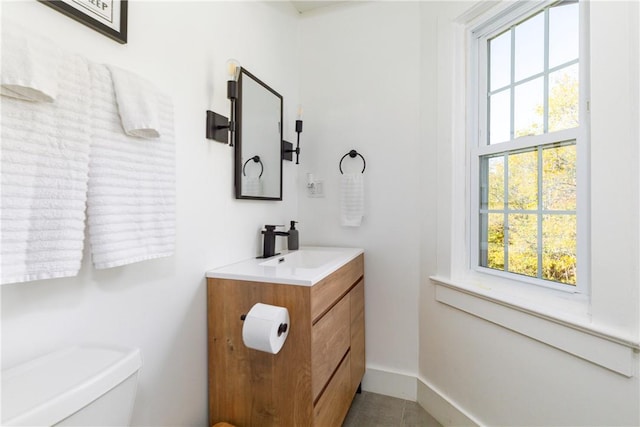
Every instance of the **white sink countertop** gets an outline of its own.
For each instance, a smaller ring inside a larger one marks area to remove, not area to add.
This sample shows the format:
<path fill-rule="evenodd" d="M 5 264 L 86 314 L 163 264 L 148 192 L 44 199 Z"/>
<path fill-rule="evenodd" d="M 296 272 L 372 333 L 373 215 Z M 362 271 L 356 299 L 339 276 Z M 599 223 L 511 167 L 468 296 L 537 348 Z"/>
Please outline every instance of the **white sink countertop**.
<path fill-rule="evenodd" d="M 206 277 L 250 281 L 274 283 L 304 286 L 312 286 L 364 252 L 362 248 L 314 247 L 302 247 L 298 250 L 292 251 L 283 251 L 278 255 L 266 259 L 262 258 L 255 258 L 210 270 L 206 272 Z"/>

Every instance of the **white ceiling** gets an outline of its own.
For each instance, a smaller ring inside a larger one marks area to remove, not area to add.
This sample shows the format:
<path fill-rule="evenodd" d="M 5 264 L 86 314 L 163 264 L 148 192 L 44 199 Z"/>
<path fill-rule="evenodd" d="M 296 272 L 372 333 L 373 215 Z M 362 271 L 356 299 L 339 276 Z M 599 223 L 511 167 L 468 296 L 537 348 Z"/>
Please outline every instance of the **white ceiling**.
<path fill-rule="evenodd" d="M 328 6 L 341 3 L 346 3 L 346 1 L 321 0 L 317 1 L 309 0 L 300 0 L 298 1 L 291 1 L 295 8 L 301 13 L 309 12 L 309 11 Z"/>

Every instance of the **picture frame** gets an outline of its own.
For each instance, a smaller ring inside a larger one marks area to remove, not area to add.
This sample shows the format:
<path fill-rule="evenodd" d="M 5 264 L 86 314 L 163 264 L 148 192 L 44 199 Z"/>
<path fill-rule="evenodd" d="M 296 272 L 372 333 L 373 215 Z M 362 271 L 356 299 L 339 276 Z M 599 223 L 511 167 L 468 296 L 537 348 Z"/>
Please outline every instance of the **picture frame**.
<path fill-rule="evenodd" d="M 99 32 L 122 44 L 127 44 L 127 18 L 128 0 L 38 0 L 38 1 Z"/>

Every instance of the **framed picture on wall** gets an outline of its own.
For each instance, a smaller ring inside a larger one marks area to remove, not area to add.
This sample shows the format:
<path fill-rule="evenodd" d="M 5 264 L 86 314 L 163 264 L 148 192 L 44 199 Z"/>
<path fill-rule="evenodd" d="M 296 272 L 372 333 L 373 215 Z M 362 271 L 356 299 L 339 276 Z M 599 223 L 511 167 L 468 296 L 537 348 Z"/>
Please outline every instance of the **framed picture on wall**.
<path fill-rule="evenodd" d="M 37 0 L 40 2 L 92 28 L 122 44 L 127 44 L 127 0 Z"/>

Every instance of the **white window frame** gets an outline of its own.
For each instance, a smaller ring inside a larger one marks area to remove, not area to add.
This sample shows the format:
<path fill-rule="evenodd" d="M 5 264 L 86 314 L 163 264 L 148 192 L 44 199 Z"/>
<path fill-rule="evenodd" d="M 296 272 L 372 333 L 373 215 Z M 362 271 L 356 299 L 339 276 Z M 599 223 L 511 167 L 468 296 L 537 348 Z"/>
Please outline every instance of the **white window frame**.
<path fill-rule="evenodd" d="M 477 105 L 477 92 L 472 91 L 471 70 L 477 70 L 477 60 L 470 53 L 473 42 L 471 30 L 513 11 L 513 7 L 527 7 L 531 10 L 552 2 L 477 2 L 460 13 L 457 9 L 437 22 L 437 81 L 429 88 L 434 91 L 437 114 L 432 136 L 436 141 L 438 183 L 435 237 L 435 268 L 426 287 L 430 295 L 432 284 L 436 301 L 630 378 L 638 375 L 637 356 L 639 352 L 637 286 L 638 234 L 634 184 L 612 193 L 608 186 L 616 180 L 638 179 L 639 173 L 630 161 L 622 162 L 620 168 L 607 173 L 608 167 L 620 158 L 620 152 L 612 149 L 609 141 L 621 140 L 619 147 L 636 147 L 638 124 L 627 111 L 638 111 L 638 44 L 629 43 L 629 34 L 639 35 L 640 8 L 637 4 L 619 3 L 615 8 L 600 2 L 586 2 L 581 11 L 581 26 L 589 35 L 591 47 L 581 46 L 580 61 L 591 65 L 589 81 L 583 80 L 583 87 L 588 87 L 593 97 L 592 107 L 580 121 L 590 128 L 591 137 L 582 141 L 578 161 L 590 166 L 578 170 L 578 179 L 586 183 L 578 194 L 579 202 L 586 204 L 588 216 L 581 215 L 578 232 L 594 242 L 581 241 L 598 261 L 592 264 L 588 258 L 578 260 L 589 266 L 589 293 L 571 293 L 539 286 L 523 286 L 522 282 L 475 271 L 470 262 L 470 225 L 471 199 L 469 147 L 477 120 L 469 106 Z M 608 222 L 611 210 L 623 210 L 614 223 Z M 628 245 L 628 250 L 620 251 L 609 245 L 613 242 Z M 628 48 L 610 51 L 612 45 Z M 610 28 L 612 22 L 620 23 L 619 27 Z M 620 61 L 614 68 L 611 64 L 610 60 Z M 607 111 L 617 102 L 611 114 Z"/>
<path fill-rule="evenodd" d="M 540 2 L 526 2 L 518 3 L 475 25 L 469 30 L 470 66 L 468 70 L 468 131 L 467 152 L 469 200 L 467 215 L 469 223 L 468 249 L 469 267 L 473 272 L 501 277 L 509 281 L 536 285 L 572 293 L 589 294 L 589 234 L 588 147 L 589 143 L 588 84 L 588 41 L 587 1 L 579 2 L 580 25 L 579 68 L 579 111 L 580 123 L 579 127 L 530 137 L 526 136 L 508 142 L 489 145 L 487 141 L 487 84 L 488 56 L 487 41 L 512 26 L 527 19 L 558 1 L 548 0 Z M 480 266 L 479 260 L 480 244 L 480 194 L 480 160 L 482 156 L 510 151 L 516 151 L 552 143 L 575 140 L 577 152 L 577 204 L 576 208 L 577 226 L 577 285 L 569 285 Z"/>

